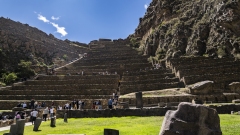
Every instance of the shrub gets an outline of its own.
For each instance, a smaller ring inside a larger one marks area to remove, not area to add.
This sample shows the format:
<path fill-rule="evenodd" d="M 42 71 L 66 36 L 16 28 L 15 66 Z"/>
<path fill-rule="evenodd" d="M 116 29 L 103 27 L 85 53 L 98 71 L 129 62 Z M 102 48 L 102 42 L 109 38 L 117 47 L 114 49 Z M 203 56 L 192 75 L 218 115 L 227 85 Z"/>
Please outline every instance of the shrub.
<path fill-rule="evenodd" d="M 8 85 L 14 83 L 17 78 L 17 75 L 13 72 L 9 74 L 3 74 L 2 78 L 3 78 L 4 83 L 6 83 Z"/>
<path fill-rule="evenodd" d="M 63 56 L 64 61 L 65 60 L 66 61 L 68 57 L 65 53 Z"/>

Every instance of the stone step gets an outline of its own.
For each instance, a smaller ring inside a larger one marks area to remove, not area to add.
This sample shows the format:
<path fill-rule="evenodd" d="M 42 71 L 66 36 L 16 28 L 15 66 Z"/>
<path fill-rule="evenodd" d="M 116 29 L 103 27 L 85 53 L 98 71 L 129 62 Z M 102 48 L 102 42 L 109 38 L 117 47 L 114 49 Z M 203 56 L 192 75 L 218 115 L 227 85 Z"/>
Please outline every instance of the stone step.
<path fill-rule="evenodd" d="M 90 66 L 105 65 L 112 65 L 126 63 L 124 64 L 137 63 L 148 63 L 147 60 L 148 59 L 128 59 L 124 60 L 105 60 L 91 61 L 89 60 L 76 63 L 73 63 L 73 66 Z"/>
<path fill-rule="evenodd" d="M 133 85 L 136 84 L 134 85 L 143 84 L 158 83 L 168 83 L 175 82 L 179 82 L 179 78 L 165 78 L 167 79 L 163 78 L 157 78 L 159 79 L 154 79 L 140 80 L 125 81 L 121 81 L 121 85 Z"/>
<path fill-rule="evenodd" d="M 165 78 L 171 78 L 175 77 L 175 75 L 171 73 L 168 73 L 164 74 L 154 74 L 146 75 L 132 76 L 122 76 L 122 81 L 126 81 L 141 80 L 156 79 Z"/>
<path fill-rule="evenodd" d="M 120 87 L 120 91 L 121 95 L 130 93 L 134 92 L 143 91 L 147 91 L 158 90 L 170 88 L 178 88 L 182 86 L 179 82 L 175 82 L 173 83 L 156 83 L 146 84 L 130 85 L 121 85 Z"/>
<path fill-rule="evenodd" d="M 124 52 L 126 53 L 121 53 L 107 54 L 96 54 L 88 55 L 88 57 L 95 58 L 99 58 L 100 55 L 102 58 L 109 57 L 118 57 L 132 55 L 130 56 L 134 55 L 138 55 L 139 54 L 134 54 L 130 52 Z M 141 57 L 141 55 L 138 56 Z"/>
<path fill-rule="evenodd" d="M 85 96 L 90 95 L 88 96 L 95 95 L 107 95 L 111 94 L 116 90 L 112 89 L 72 89 L 56 90 L 45 90 L 41 89 L 39 90 L 0 90 L 0 95 L 35 95 L 56 95 L 87 95 Z"/>
<path fill-rule="evenodd" d="M 39 100 L 37 99 L 46 100 L 65 100 L 82 99 L 107 99 L 112 98 L 112 95 L 38 95 L 32 94 L 34 95 L 7 95 L 3 96 L 5 95 L 0 95 L 1 100 L 6 100 L 10 99 L 19 100 L 29 100 L 34 99 Z"/>
<path fill-rule="evenodd" d="M 175 71 L 180 70 L 188 69 L 203 68 L 209 68 L 213 67 L 212 68 L 216 67 L 220 67 L 225 66 L 223 67 L 231 66 L 235 67 L 236 66 L 240 66 L 240 62 L 230 61 L 225 61 L 227 62 L 223 61 L 220 61 L 222 62 L 217 62 L 205 63 L 197 64 L 197 63 L 195 64 L 189 63 L 185 65 L 174 65 L 173 64 L 174 68 Z"/>
<path fill-rule="evenodd" d="M 143 56 L 139 55 L 135 56 L 137 55 L 126 55 L 128 56 L 124 56 L 112 57 L 106 57 L 102 58 L 102 57 L 93 58 L 89 57 L 85 57 L 75 63 L 81 62 L 80 63 L 83 61 L 90 62 L 94 61 L 92 62 L 96 61 L 103 60 L 109 61 L 107 60 L 111 61 L 116 60 L 114 61 L 121 60 L 136 59 L 142 59 L 147 60 L 148 56 Z"/>
<path fill-rule="evenodd" d="M 114 79 L 110 78 L 104 78 L 100 79 L 98 78 L 95 78 L 91 79 L 82 79 L 76 80 L 78 79 L 61 80 L 33 80 L 27 81 L 26 80 L 25 85 L 58 85 L 75 84 L 116 84 L 114 83 L 118 82 L 119 78 Z"/>
<path fill-rule="evenodd" d="M 67 85 L 30 85 L 14 86 L 13 85 L 12 90 L 57 90 L 72 89 L 72 90 L 77 89 L 116 89 L 118 86 L 118 84 L 71 84 Z"/>
<path fill-rule="evenodd" d="M 234 59 L 232 58 L 222 58 L 217 59 L 206 57 L 183 57 L 181 58 L 171 59 L 166 62 L 172 63 L 170 64 L 173 65 L 188 65 L 189 63 L 194 64 L 198 64 L 200 65 L 204 63 L 211 63 L 220 62 L 224 62 L 222 63 L 229 61 L 234 61 Z"/>
<path fill-rule="evenodd" d="M 197 75 L 185 76 L 183 77 L 183 81 L 185 84 L 186 85 L 194 84 L 194 83 L 202 81 L 209 80 L 219 82 L 221 79 L 221 82 L 227 82 L 225 83 L 229 82 L 227 83 L 232 82 L 237 82 L 235 81 L 239 82 L 240 80 L 240 74 L 239 72 L 237 73 L 233 73 L 217 74 L 209 74 Z"/>
<path fill-rule="evenodd" d="M 136 67 L 140 68 L 150 67 L 153 65 L 149 63 L 125 63 L 127 64 L 123 63 L 121 64 L 103 65 L 87 66 L 77 66 L 71 67 L 73 66 L 69 67 L 67 66 L 65 69 L 69 69 L 67 68 L 76 69 L 83 69 L 81 70 L 88 69 L 105 69 L 110 68 L 108 69 L 113 68 L 117 68 L 132 69 L 130 68 L 138 66 Z M 65 70 L 64 69 L 63 67 L 61 70 Z M 58 69 L 57 71 L 59 71 Z"/>
<path fill-rule="evenodd" d="M 172 73 L 173 72 L 169 69 L 164 69 L 150 70 L 148 69 L 146 70 L 143 69 L 139 71 L 125 72 L 124 71 L 123 76 L 134 76 L 143 75 L 158 74 Z"/>
<path fill-rule="evenodd" d="M 213 74 L 221 74 L 235 72 L 240 72 L 240 66 L 236 66 L 226 65 L 226 66 L 210 67 L 202 68 L 186 69 L 181 70 L 177 72 L 179 77 L 181 78 L 185 76 L 195 75 L 199 75 L 210 74 L 208 73 Z"/>
<path fill-rule="evenodd" d="M 76 79 L 92 79 L 97 78 L 101 79 L 108 78 L 117 79 L 121 77 L 118 75 L 113 74 L 111 75 L 82 75 L 84 76 L 80 75 L 73 75 L 69 76 L 59 75 L 39 75 L 37 78 L 37 80 L 61 80 Z"/>

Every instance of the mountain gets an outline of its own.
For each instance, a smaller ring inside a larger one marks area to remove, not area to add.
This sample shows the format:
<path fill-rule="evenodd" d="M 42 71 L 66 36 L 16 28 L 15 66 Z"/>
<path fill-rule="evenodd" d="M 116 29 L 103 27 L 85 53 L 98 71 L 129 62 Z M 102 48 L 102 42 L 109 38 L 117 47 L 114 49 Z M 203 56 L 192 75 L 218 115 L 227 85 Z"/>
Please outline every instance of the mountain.
<path fill-rule="evenodd" d="M 82 54 L 88 51 L 88 46 L 85 44 L 77 42 L 73 42 L 68 40 L 63 41 L 54 37 L 52 34 L 47 35 L 47 34 L 43 32 L 36 28 L 32 27 L 27 24 L 23 24 L 19 22 L 12 21 L 12 20 L 1 17 L 0 20 L 0 55 L 1 59 L 0 64 L 1 74 L 7 73 L 14 72 L 18 69 L 21 62 L 21 60 L 25 62 L 31 62 L 31 68 L 35 70 L 35 72 L 43 72 L 47 67 L 56 66 L 60 66 L 65 64 L 74 59 L 79 58 L 79 54 Z"/>
<path fill-rule="evenodd" d="M 142 53 L 151 56 L 156 60 L 163 60 L 167 58 L 176 58 L 182 56 L 200 56 L 221 58 L 224 57 L 231 57 L 240 58 L 240 9 L 240 2 L 237 0 L 197 0 L 193 1 L 185 0 L 153 0 L 149 6 L 143 18 L 139 18 L 139 24 L 134 33 L 127 38 L 132 46 Z"/>

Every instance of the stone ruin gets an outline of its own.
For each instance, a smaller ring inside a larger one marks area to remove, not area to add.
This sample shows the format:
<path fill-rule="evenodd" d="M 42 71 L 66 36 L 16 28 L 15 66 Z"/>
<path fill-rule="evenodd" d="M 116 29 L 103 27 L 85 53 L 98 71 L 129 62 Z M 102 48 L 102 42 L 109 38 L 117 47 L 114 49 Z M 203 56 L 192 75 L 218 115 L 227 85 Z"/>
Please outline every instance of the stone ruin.
<path fill-rule="evenodd" d="M 169 110 L 166 114 L 162 124 L 161 130 L 159 134 L 160 135 L 211 135 L 222 135 L 222 133 L 220 127 L 220 120 L 218 114 L 215 110 L 202 105 L 198 105 L 185 102 L 181 102 L 183 103 L 180 103 L 177 110 L 175 111 Z"/>
<path fill-rule="evenodd" d="M 190 102 L 194 99 L 198 98 L 204 102 L 218 103 L 225 102 L 232 102 L 232 100 L 240 99 L 238 87 L 239 77 L 240 72 L 239 67 L 240 62 L 230 58 L 215 59 L 208 57 L 184 57 L 172 59 L 168 59 L 164 64 L 157 68 L 147 61 L 148 56 L 141 56 L 138 52 L 127 45 L 127 41 L 121 39 L 117 40 L 103 39 L 90 42 L 89 46 L 89 50 L 85 57 L 83 57 L 63 67 L 57 68 L 54 75 L 40 75 L 35 78 L 35 80 L 28 80 L 20 84 L 14 84 L 9 87 L 4 87 L 0 89 L 0 105 L 2 109 L 6 109 L 12 108 L 18 104 L 18 102 L 29 102 L 31 98 L 40 102 L 45 101 L 46 105 L 50 105 L 53 100 L 55 105 L 63 105 L 70 102 L 74 99 L 85 100 L 85 109 L 91 109 L 93 101 L 100 100 L 102 103 L 102 108 L 107 108 L 107 102 L 109 98 L 112 98 L 112 93 L 117 91 L 120 96 L 118 101 L 125 104 L 121 108 L 132 106 L 135 106 L 136 100 L 135 96 L 131 97 L 121 96 L 126 94 L 138 92 L 143 92 L 143 97 L 142 99 L 143 107 L 148 106 L 157 105 L 162 102 L 169 105 L 171 103 Z M 145 97 L 144 92 L 149 92 L 153 90 L 163 90 L 166 89 L 170 89 L 178 93 L 173 95 L 155 95 L 151 97 Z M 188 89 L 187 91 L 181 92 L 181 88 Z"/>

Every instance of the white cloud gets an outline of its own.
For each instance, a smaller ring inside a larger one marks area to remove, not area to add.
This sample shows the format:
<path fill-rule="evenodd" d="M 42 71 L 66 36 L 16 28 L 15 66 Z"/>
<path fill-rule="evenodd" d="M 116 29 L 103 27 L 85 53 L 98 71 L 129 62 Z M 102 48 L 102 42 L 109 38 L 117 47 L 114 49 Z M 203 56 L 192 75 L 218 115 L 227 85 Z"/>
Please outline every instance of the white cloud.
<path fill-rule="evenodd" d="M 52 21 L 51 23 L 57 30 L 57 32 L 61 34 L 61 37 L 66 36 L 68 34 L 65 30 L 65 27 L 59 27 L 58 24 L 53 23 Z"/>
<path fill-rule="evenodd" d="M 46 23 L 47 23 L 51 22 L 48 20 L 46 20 L 48 19 L 40 14 L 38 14 L 38 19 Z"/>
<path fill-rule="evenodd" d="M 147 3 L 146 5 L 145 3 L 144 8 L 147 9 L 148 7 Z"/>
<path fill-rule="evenodd" d="M 59 20 L 60 18 L 61 17 L 56 17 L 52 16 L 51 19 L 54 20 Z"/>
<path fill-rule="evenodd" d="M 57 29 L 57 33 L 60 33 L 61 35 L 61 37 L 65 36 L 68 34 L 65 30 L 65 27 L 61 27 L 57 24 L 48 20 L 48 19 L 40 14 L 38 14 L 38 19 L 44 22 L 50 24 L 48 23 L 53 24 L 51 25 Z M 52 16 L 51 19 L 56 20 L 60 19 L 58 18 L 60 17 L 56 17 Z"/>

